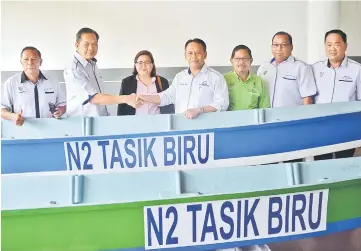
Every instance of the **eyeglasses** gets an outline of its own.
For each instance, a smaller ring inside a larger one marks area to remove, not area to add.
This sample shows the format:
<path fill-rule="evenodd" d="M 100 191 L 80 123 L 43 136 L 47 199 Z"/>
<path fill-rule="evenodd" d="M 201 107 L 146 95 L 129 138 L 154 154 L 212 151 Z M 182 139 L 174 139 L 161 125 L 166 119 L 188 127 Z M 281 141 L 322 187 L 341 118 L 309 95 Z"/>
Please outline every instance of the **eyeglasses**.
<path fill-rule="evenodd" d="M 22 61 L 28 62 L 28 61 L 32 62 L 36 62 L 42 60 L 39 58 L 25 58 L 21 60 L 24 60 Z"/>
<path fill-rule="evenodd" d="M 275 48 L 282 48 L 290 46 L 290 44 L 272 44 L 272 47 Z"/>
<path fill-rule="evenodd" d="M 233 58 L 234 61 L 238 63 L 238 62 L 242 62 L 249 63 L 251 60 L 251 58 Z"/>
<path fill-rule="evenodd" d="M 153 63 L 149 61 L 141 62 L 143 61 L 139 61 L 135 63 L 136 65 L 140 66 L 144 65 L 148 67 L 149 66 Z"/>

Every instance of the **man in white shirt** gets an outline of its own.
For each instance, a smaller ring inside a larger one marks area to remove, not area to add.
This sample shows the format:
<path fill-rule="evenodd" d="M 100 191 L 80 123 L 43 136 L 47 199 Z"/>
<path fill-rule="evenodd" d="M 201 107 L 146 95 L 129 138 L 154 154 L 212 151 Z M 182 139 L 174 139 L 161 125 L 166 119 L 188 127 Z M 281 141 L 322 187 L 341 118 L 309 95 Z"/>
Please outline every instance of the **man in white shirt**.
<path fill-rule="evenodd" d="M 290 34 L 281 31 L 276 33 L 273 37 L 272 42 L 272 53 L 274 57 L 269 61 L 259 67 L 257 74 L 264 79 L 269 91 L 271 107 L 285 107 L 312 104 L 312 97 L 317 93 L 314 79 L 312 73 L 311 67 L 302 61 L 298 60 L 292 56 L 293 44 L 292 38 Z"/>
<path fill-rule="evenodd" d="M 14 121 L 16 125 L 21 126 L 24 122 L 24 118 L 28 117 L 41 118 L 59 118 L 66 112 L 66 101 L 65 94 L 58 83 L 45 76 L 40 70 L 40 67 L 42 63 L 41 53 L 37 48 L 29 46 L 23 49 L 21 53 L 21 63 L 24 71 L 9 78 L 4 84 L 1 96 L 1 118 Z"/>
<path fill-rule="evenodd" d="M 313 102 L 313 97 L 317 92 L 315 82 L 313 76 L 311 67 L 304 62 L 299 60 L 292 56 L 293 46 L 293 40 L 291 34 L 281 31 L 275 34 L 272 39 L 272 50 L 273 58 L 269 61 L 259 67 L 257 74 L 265 81 L 269 91 L 271 107 L 288 107 L 312 104 Z M 284 161 L 285 162 L 299 162 L 303 159 L 294 159 L 296 160 Z"/>
<path fill-rule="evenodd" d="M 139 102 L 137 99 L 135 94 L 127 95 L 111 95 L 101 93 L 102 78 L 97 67 L 95 57 L 97 53 L 99 36 L 97 32 L 89 28 L 81 28 L 76 35 L 76 50 L 71 63 L 64 71 L 64 77 L 66 84 L 68 110 L 67 112 L 68 116 L 87 116 L 92 117 L 109 115 L 106 106 L 109 105 L 125 103 L 131 106 L 136 107 Z"/>
<path fill-rule="evenodd" d="M 229 104 L 229 98 L 227 85 L 223 75 L 209 67 L 204 63 L 207 56 L 206 43 L 198 37 L 187 41 L 185 45 L 185 57 L 190 67 L 178 73 L 175 77 L 170 87 L 157 95 L 140 95 L 139 98 L 146 102 L 154 103 L 163 106 L 171 104 L 175 104 L 175 113 L 183 113 L 186 118 L 191 119 L 195 118 L 202 113 L 221 111 L 226 111 Z"/>
<path fill-rule="evenodd" d="M 328 59 L 317 62 L 312 66 L 318 92 L 318 94 L 315 99 L 315 103 L 332 103 L 336 102 L 361 101 L 361 64 L 351 59 L 346 56 L 347 44 L 347 36 L 342 30 L 330 30 L 325 35 L 325 49 Z"/>
<path fill-rule="evenodd" d="M 347 44 L 347 36 L 342 30 L 331 30 L 326 32 L 324 40 L 325 44 L 325 49 L 328 59 L 315 63 L 312 68 L 318 91 L 318 94 L 315 99 L 315 104 L 326 103 L 344 102 L 355 101 L 361 101 L 361 65 L 355 61 L 350 59 L 346 56 Z M 355 149 L 349 149 L 341 151 L 335 152 L 335 158 L 344 158 L 351 157 L 355 154 Z M 329 153 L 313 157 L 316 160 L 332 159 L 334 153 Z"/>

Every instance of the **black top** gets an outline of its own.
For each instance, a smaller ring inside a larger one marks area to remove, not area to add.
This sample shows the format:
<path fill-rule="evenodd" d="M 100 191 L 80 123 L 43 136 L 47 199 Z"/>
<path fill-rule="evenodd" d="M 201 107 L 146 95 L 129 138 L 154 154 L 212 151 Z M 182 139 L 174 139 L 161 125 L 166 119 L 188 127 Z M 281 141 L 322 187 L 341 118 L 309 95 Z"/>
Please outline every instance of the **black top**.
<path fill-rule="evenodd" d="M 131 75 L 131 76 L 124 78 L 121 85 L 120 95 L 129 95 L 137 92 L 137 80 L 135 75 Z M 118 107 L 117 114 L 118 116 L 127 115 L 135 115 L 135 108 L 126 104 L 119 104 Z M 169 88 L 169 85 L 168 80 L 160 76 L 161 84 L 162 88 L 161 88 L 159 83 L 158 82 L 158 78 L 156 78 L 156 83 L 157 93 L 161 92 Z M 174 105 L 172 104 L 170 105 L 160 107 L 160 113 L 163 114 L 173 114 L 174 112 Z"/>

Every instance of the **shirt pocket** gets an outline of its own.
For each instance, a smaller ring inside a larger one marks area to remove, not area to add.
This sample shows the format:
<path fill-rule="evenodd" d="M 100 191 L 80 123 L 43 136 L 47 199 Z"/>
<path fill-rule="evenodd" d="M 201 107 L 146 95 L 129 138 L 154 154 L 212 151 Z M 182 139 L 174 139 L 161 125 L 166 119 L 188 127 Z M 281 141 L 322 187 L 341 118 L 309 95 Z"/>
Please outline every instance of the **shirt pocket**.
<path fill-rule="evenodd" d="M 47 103 L 51 102 L 52 103 L 56 104 L 56 94 L 55 90 L 51 88 L 52 89 L 45 89 L 44 92 L 44 101 Z"/>
<path fill-rule="evenodd" d="M 248 107 L 251 109 L 259 108 L 259 106 L 260 94 L 256 92 L 252 92 L 252 91 L 248 93 Z"/>
<path fill-rule="evenodd" d="M 291 74 L 287 74 L 282 77 L 281 85 L 277 88 L 277 86 L 276 86 L 277 90 L 275 91 L 282 92 L 279 94 L 284 95 L 288 95 L 291 93 L 299 92 L 297 76 Z M 275 84 L 278 85 L 277 83 Z"/>
<path fill-rule="evenodd" d="M 201 82 L 203 83 L 199 83 L 198 87 L 199 89 L 199 93 L 201 96 L 202 97 L 212 97 L 213 99 L 213 86 L 209 83 L 208 83 L 205 81 Z"/>
<path fill-rule="evenodd" d="M 342 93 L 346 94 L 351 95 L 356 92 L 357 88 L 356 85 L 356 81 L 355 83 L 354 79 L 348 78 L 350 79 L 341 78 L 343 79 L 339 79 L 338 82 L 336 91 Z"/>
<path fill-rule="evenodd" d="M 191 86 L 187 83 L 182 82 L 177 86 L 176 95 L 176 101 L 188 102 L 187 101 L 190 96 L 190 90 Z"/>

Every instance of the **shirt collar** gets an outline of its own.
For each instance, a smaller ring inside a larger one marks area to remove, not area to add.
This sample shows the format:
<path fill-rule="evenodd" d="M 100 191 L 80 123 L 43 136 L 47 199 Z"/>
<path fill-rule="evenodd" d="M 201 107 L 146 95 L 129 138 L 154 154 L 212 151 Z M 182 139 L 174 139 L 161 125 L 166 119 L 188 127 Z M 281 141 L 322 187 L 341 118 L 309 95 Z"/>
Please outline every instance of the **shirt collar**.
<path fill-rule="evenodd" d="M 344 66 L 342 67 L 347 67 L 348 59 L 348 58 L 349 57 L 345 56 L 340 66 L 338 67 Z M 329 59 L 328 59 L 324 61 L 325 65 L 329 68 L 331 68 L 331 63 L 330 65 Z"/>
<path fill-rule="evenodd" d="M 252 73 L 250 71 L 249 74 L 246 80 L 246 81 L 243 82 L 241 78 L 237 75 L 237 74 L 233 69 L 233 73 L 236 78 L 240 81 L 244 83 L 248 82 L 249 80 L 252 76 L 251 77 Z"/>
<path fill-rule="evenodd" d="M 75 52 L 74 55 L 77 60 L 84 66 L 82 67 L 86 67 L 88 65 L 89 61 L 84 58 L 77 52 Z M 97 63 L 97 59 L 96 58 L 92 58 L 91 61 L 95 63 L 93 64 Z"/>
<path fill-rule="evenodd" d="M 282 63 L 287 61 L 288 62 L 294 62 L 295 60 L 294 56 L 292 55 L 291 55 L 284 61 L 280 63 Z M 272 58 L 270 61 L 271 64 L 275 65 L 275 58 Z"/>
<path fill-rule="evenodd" d="M 208 67 L 206 64 L 204 64 L 200 72 L 205 73 L 207 71 Z M 187 72 L 190 76 L 191 74 L 191 72 L 190 67 L 188 67 Z"/>
<path fill-rule="evenodd" d="M 141 81 L 138 74 L 136 76 L 136 80 L 139 81 Z M 152 83 L 154 83 L 156 79 L 156 77 L 152 77 Z"/>
<path fill-rule="evenodd" d="M 29 80 L 29 79 L 26 75 L 24 71 L 21 73 L 21 83 L 23 83 Z M 41 71 L 39 71 L 39 76 L 38 80 L 45 80 L 43 79 L 47 80 L 47 78 L 43 75 Z"/>

